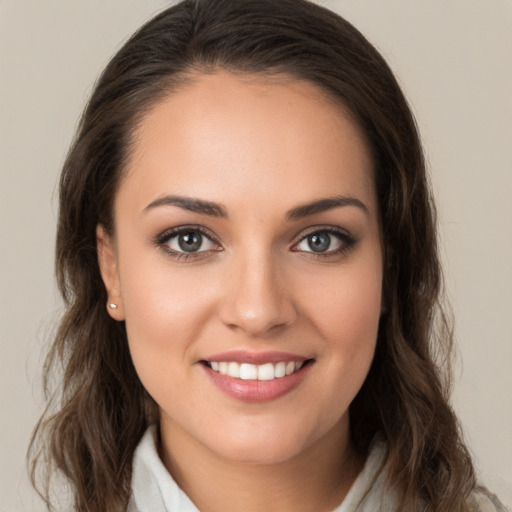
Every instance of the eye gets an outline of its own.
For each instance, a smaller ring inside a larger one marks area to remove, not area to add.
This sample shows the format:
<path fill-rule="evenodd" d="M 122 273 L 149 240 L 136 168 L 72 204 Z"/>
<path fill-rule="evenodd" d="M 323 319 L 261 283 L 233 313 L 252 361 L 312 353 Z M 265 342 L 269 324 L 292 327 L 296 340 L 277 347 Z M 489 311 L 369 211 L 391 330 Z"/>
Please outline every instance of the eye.
<path fill-rule="evenodd" d="M 312 231 L 305 236 L 294 246 L 293 250 L 303 252 L 307 252 L 325 256 L 343 252 L 351 247 L 356 242 L 347 232 L 336 230 L 331 228 Z"/>
<path fill-rule="evenodd" d="M 219 245 L 207 234 L 199 227 L 185 227 L 174 228 L 163 233 L 157 238 L 157 245 L 161 247 L 172 256 L 179 258 L 184 257 L 190 257 L 199 256 L 198 253 L 202 253 L 210 251 L 219 251 Z"/>
<path fill-rule="evenodd" d="M 170 249 L 181 252 L 186 252 L 190 253 L 195 252 L 199 252 L 207 250 L 210 250 L 214 247 L 215 243 L 197 230 L 188 230 L 183 232 L 182 232 L 170 237 L 167 243 Z"/>

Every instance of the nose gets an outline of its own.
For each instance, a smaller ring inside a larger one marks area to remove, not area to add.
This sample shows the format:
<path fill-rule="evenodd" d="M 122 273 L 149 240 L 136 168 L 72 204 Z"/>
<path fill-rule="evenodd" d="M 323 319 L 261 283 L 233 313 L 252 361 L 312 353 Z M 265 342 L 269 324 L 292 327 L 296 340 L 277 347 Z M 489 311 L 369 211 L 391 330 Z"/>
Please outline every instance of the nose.
<path fill-rule="evenodd" d="M 230 277 L 225 281 L 226 288 L 220 310 L 220 316 L 225 325 L 233 329 L 241 330 L 250 337 L 263 337 L 293 323 L 297 316 L 296 308 L 292 299 L 286 277 L 279 270 L 270 256 L 265 259 L 257 257 L 240 258 L 238 262 L 231 266 Z"/>

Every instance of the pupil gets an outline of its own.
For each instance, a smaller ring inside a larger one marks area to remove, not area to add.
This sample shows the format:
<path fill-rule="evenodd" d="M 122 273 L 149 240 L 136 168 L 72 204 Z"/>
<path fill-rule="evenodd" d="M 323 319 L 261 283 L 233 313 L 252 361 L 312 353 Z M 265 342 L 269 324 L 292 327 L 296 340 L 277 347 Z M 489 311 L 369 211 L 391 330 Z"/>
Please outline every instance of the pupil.
<path fill-rule="evenodd" d="M 202 241 L 202 235 L 196 232 L 186 232 L 188 233 L 183 233 L 179 235 L 178 240 L 178 244 L 180 248 L 184 251 L 188 252 L 192 252 L 196 251 L 200 248 Z"/>
<path fill-rule="evenodd" d="M 313 234 L 308 237 L 308 243 L 311 249 L 315 252 L 323 252 L 329 249 L 330 243 L 330 238 L 329 234 L 325 233 L 316 233 L 318 234 Z"/>

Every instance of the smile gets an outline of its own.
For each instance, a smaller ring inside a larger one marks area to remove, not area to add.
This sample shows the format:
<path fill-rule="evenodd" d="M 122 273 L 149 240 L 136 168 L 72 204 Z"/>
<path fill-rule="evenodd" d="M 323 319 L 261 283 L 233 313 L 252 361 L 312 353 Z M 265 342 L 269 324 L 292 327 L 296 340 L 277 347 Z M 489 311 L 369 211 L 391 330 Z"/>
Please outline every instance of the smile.
<path fill-rule="evenodd" d="M 240 363 L 232 361 L 206 361 L 205 364 L 214 371 L 233 378 L 244 380 L 248 380 L 269 381 L 291 375 L 297 371 L 303 366 L 304 362 L 284 361 L 273 363 L 267 363 L 258 365 L 249 363 Z"/>
<path fill-rule="evenodd" d="M 289 394 L 305 380 L 316 360 L 297 355 L 277 352 L 254 353 L 243 351 L 233 351 L 209 357 L 200 361 L 201 365 L 210 381 L 222 392 L 235 400 L 250 403 L 258 403 L 271 401 Z"/>

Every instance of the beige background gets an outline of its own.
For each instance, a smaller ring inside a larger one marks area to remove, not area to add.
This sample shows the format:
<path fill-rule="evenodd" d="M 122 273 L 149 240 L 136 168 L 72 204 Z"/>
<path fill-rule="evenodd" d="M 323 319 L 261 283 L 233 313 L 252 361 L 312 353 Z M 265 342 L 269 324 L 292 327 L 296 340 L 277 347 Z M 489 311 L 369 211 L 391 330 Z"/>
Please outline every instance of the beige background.
<path fill-rule="evenodd" d="M 328 0 L 321 2 L 345 15 L 381 50 L 397 74 L 414 108 L 425 143 L 440 211 L 447 285 L 456 316 L 456 332 L 464 368 L 457 373 L 454 401 L 482 476 L 511 503 L 512 463 L 512 9 L 512 0 Z M 41 352 L 59 308 L 52 280 L 57 176 L 81 110 L 97 75 L 111 55 L 135 28 L 167 3 L 155 0 L 0 0 L 0 313 L 0 401 L 0 512 L 43 510 L 33 498 L 24 475 L 24 453 L 31 429 L 42 407 L 39 380 Z"/>

